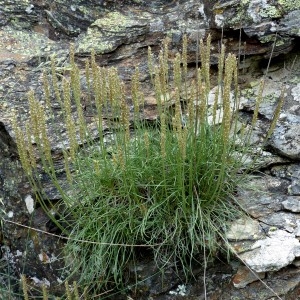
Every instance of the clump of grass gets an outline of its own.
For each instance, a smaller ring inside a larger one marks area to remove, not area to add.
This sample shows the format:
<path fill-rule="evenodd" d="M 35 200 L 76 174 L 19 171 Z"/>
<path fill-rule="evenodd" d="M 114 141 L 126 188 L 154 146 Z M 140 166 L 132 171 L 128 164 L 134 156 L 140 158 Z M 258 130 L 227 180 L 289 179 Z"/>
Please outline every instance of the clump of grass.
<path fill-rule="evenodd" d="M 201 67 L 196 70 L 195 78 L 191 84 L 188 80 L 187 55 L 187 41 L 185 36 L 183 43 L 183 51 L 172 60 L 168 57 L 168 41 L 166 40 L 158 58 L 158 64 L 154 63 L 153 56 L 149 48 L 149 71 L 156 97 L 158 118 L 152 127 L 144 120 L 143 111 L 145 104 L 139 81 L 140 74 L 137 67 L 131 82 L 131 99 L 125 98 L 125 88 L 115 68 L 107 69 L 97 66 L 94 52 L 86 63 L 85 72 L 89 105 L 94 107 L 97 138 L 86 120 L 82 105 L 82 94 L 78 67 L 74 61 L 74 52 L 71 48 L 69 75 L 63 76 L 60 87 L 55 71 L 54 59 L 52 63 L 52 91 L 61 107 L 66 131 L 67 147 L 63 150 L 65 171 L 69 185 L 69 193 L 60 185 L 54 165 L 48 133 L 50 126 L 56 127 L 49 117 L 46 122 L 45 109 L 33 92 L 29 92 L 30 119 L 24 135 L 15 119 L 14 125 L 21 162 L 38 194 L 39 200 L 52 217 L 50 209 L 46 204 L 36 172 L 38 166 L 49 176 L 60 193 L 66 209 L 60 216 L 62 222 L 53 219 L 69 238 L 64 250 L 66 260 L 73 271 L 81 274 L 79 284 L 92 284 L 97 287 L 108 287 L 111 282 L 115 285 L 121 285 L 126 283 L 125 269 L 136 259 L 136 248 L 151 250 L 158 265 L 162 269 L 170 263 L 183 269 L 188 277 L 192 269 L 191 265 L 200 253 L 205 253 L 206 259 L 217 251 L 220 237 L 224 238 L 227 223 L 236 218 L 241 211 L 235 199 L 236 187 L 247 177 L 241 173 L 249 135 L 243 135 L 237 151 L 239 94 L 237 82 L 237 60 L 231 53 L 226 56 L 224 46 L 220 53 L 218 69 L 218 85 L 213 103 L 209 103 L 210 84 L 210 37 L 205 44 L 200 42 Z M 55 116 L 50 103 L 50 85 L 45 73 L 44 82 L 47 112 L 55 123 Z M 258 106 L 254 114 L 253 126 L 257 118 Z M 33 148 L 31 141 L 33 135 L 37 148 Z M 109 134 L 103 134 L 106 127 L 110 130 Z"/>

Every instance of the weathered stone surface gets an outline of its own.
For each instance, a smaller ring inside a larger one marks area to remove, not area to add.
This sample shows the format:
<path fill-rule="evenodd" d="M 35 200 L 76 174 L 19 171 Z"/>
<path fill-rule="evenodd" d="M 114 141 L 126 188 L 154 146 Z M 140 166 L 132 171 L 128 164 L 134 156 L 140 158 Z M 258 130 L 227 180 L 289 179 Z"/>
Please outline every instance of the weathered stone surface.
<path fill-rule="evenodd" d="M 109 12 L 102 18 L 95 21 L 88 29 L 86 34 L 85 34 L 76 41 L 76 52 L 81 55 L 88 54 L 94 49 L 97 54 L 103 54 L 112 52 L 120 46 L 124 44 L 136 43 L 145 39 L 145 35 L 149 32 L 150 28 L 151 16 L 147 14 L 136 16 L 128 16 L 120 12 Z"/>
<path fill-rule="evenodd" d="M 259 114 L 264 117 L 261 124 L 258 124 L 257 129 L 253 132 L 260 138 L 261 142 L 265 136 L 274 117 L 274 113 L 278 104 L 280 97 L 284 97 L 285 101 L 276 127 L 270 139 L 267 141 L 266 146 L 272 149 L 272 151 L 283 157 L 294 160 L 298 160 L 300 156 L 300 134 L 300 121 L 299 112 L 300 106 L 298 100 L 298 92 L 299 64 L 297 60 L 294 67 L 295 67 L 294 78 L 287 70 L 277 69 L 268 69 L 268 77 L 264 77 L 264 87 L 262 103 L 259 109 Z M 244 89 L 242 92 L 242 109 L 246 111 L 253 111 L 254 109 L 259 87 L 259 81 L 250 82 L 250 88 Z M 295 192 L 299 189 L 295 185 L 294 181 L 292 185 Z"/>
<path fill-rule="evenodd" d="M 280 154 L 289 158 L 293 160 L 299 160 L 300 158 L 300 134 L 299 136 L 300 128 L 300 123 L 296 123 L 287 125 L 283 125 L 279 122 L 278 127 L 275 128 L 272 138 L 270 140 L 269 145 L 273 148 Z"/>
<path fill-rule="evenodd" d="M 299 287 L 300 277 L 300 269 L 293 267 L 287 267 L 277 272 L 271 272 L 267 274 L 267 279 L 260 281 L 256 281 L 248 285 L 242 289 L 236 289 L 232 284 L 232 287 L 224 287 L 221 293 L 218 294 L 216 293 L 218 297 L 210 299 L 237 299 L 262 300 L 277 299 L 294 300 L 299 297 L 300 285 Z"/>
<path fill-rule="evenodd" d="M 294 212 L 296 212 L 300 213 L 300 197 L 294 197 L 290 196 L 292 197 L 286 197 L 288 198 L 284 201 L 282 203 L 284 209 Z"/>
<path fill-rule="evenodd" d="M 295 236 L 299 238 L 300 236 L 300 220 L 297 220 L 296 224 L 297 226 L 295 229 L 294 234 L 295 232 Z"/>
<path fill-rule="evenodd" d="M 259 219 L 262 223 L 274 228 L 279 228 L 291 233 L 295 231 L 297 225 L 296 225 L 298 220 L 300 220 L 300 216 L 298 214 L 290 213 L 291 212 L 277 211 L 279 212 L 274 212 L 271 214 L 261 217 L 259 217 Z"/>
<path fill-rule="evenodd" d="M 238 220 L 232 224 L 226 236 L 232 241 L 230 243 L 234 250 L 239 254 L 239 258 L 252 270 L 256 272 L 262 272 L 277 271 L 293 262 L 300 254 L 299 232 L 300 215 L 296 213 L 298 208 L 298 197 L 287 195 L 289 181 L 283 181 L 292 178 L 298 171 L 297 165 L 287 165 L 280 171 L 280 166 L 276 167 L 277 175 L 282 179 L 265 176 L 261 178 L 253 178 L 252 182 L 245 188 L 241 188 L 240 193 L 240 202 L 244 207 L 256 220 Z M 234 278 L 238 282 L 237 287 L 245 287 L 247 283 L 247 276 L 248 272 L 246 272 L 245 281 L 241 280 L 241 285 L 239 279 L 244 277 L 237 273 Z M 258 241 L 254 241 L 254 237 L 258 237 Z M 286 210 L 294 211 L 292 213 L 286 211 Z"/>
<path fill-rule="evenodd" d="M 285 199 L 285 194 L 289 185 L 290 181 L 283 179 L 279 179 L 275 177 L 269 176 L 264 176 L 253 178 L 248 184 L 247 188 L 241 187 L 239 194 L 239 202 L 253 218 L 257 219 L 258 217 L 262 217 L 270 215 L 281 210 L 282 205 L 281 204 Z"/>
<path fill-rule="evenodd" d="M 286 0 L 272 1 L 270 2 L 262 0 L 248 1 L 250 0 L 242 1 L 233 0 L 219 2 L 214 6 L 213 13 L 214 11 L 213 20 L 217 28 L 230 28 L 237 29 L 242 28 L 248 37 L 252 37 L 258 40 L 262 43 L 275 43 L 274 49 L 269 48 L 269 55 L 276 55 L 288 52 L 293 46 L 293 39 L 300 36 L 299 28 L 300 24 L 299 12 L 300 12 L 300 1 Z"/>
<path fill-rule="evenodd" d="M 250 218 L 246 218 L 240 219 L 239 219 L 231 224 L 231 225 L 226 233 L 226 236 L 228 240 L 255 240 L 260 239 L 265 236 L 264 235 L 260 226 L 259 227 L 259 222 Z"/>
<path fill-rule="evenodd" d="M 136 297 L 146 294 L 144 293 L 149 294 L 154 297 L 160 294 L 164 293 L 168 294 L 170 290 L 172 290 L 174 286 L 182 284 L 179 278 L 174 269 L 174 265 L 170 264 L 167 266 L 165 266 L 165 281 L 160 275 L 159 268 L 152 259 L 148 259 L 140 262 L 129 268 L 130 275 L 134 282 L 135 278 L 139 278 L 141 282 L 138 285 L 136 289 L 134 286 L 133 291 L 135 288 Z M 153 276 L 149 276 L 150 273 Z M 185 275 L 181 274 L 183 276 Z"/>
<path fill-rule="evenodd" d="M 276 176 L 290 180 L 291 184 L 288 187 L 288 195 L 293 196 L 299 196 L 300 194 L 300 165 L 296 163 L 294 164 L 285 166 L 283 165 L 275 166 L 271 168 L 271 173 L 275 175 Z"/>
<path fill-rule="evenodd" d="M 294 235 L 282 230 L 275 230 L 268 233 L 270 237 L 255 242 L 252 247 L 252 251 L 240 254 L 240 256 L 253 271 L 260 272 L 277 271 L 293 262 L 295 258 L 300 256 L 300 243 L 298 239 Z"/>
<path fill-rule="evenodd" d="M 17 25 L 20 21 L 24 25 L 23 29 L 28 28 L 35 22 L 37 21 L 37 17 L 35 13 L 32 12 L 33 5 L 30 4 L 29 1 L 23 0 L 4 0 L 0 1 L 0 26 L 6 25 L 7 23 L 11 23 Z"/>
<path fill-rule="evenodd" d="M 9 298 L 11 294 L 18 291 L 19 287 L 20 274 L 25 274 L 28 279 L 29 284 L 35 286 L 39 284 L 51 282 L 53 290 L 57 289 L 57 293 L 59 294 L 58 282 L 57 281 L 62 272 L 53 272 L 52 269 L 57 269 L 63 267 L 58 258 L 63 243 L 58 239 L 50 236 L 46 236 L 42 233 L 34 230 L 45 229 L 45 225 L 49 220 L 43 211 L 43 218 L 36 218 L 35 205 L 31 189 L 25 177 L 22 169 L 16 155 L 16 147 L 14 142 L 5 129 L 1 122 L 0 125 L 0 204 L 1 232 L 0 264 L 1 274 L 7 274 L 7 276 L 1 276 L 0 285 L 0 289 L 3 297 Z M 1 285 L 8 287 L 1 290 Z M 31 199 L 31 206 L 27 199 Z M 37 220 L 44 220 L 42 223 Z"/>
<path fill-rule="evenodd" d="M 7 133 L 12 135 L 11 120 L 13 109 L 20 111 L 23 120 L 29 117 L 25 93 L 31 88 L 35 90 L 38 100 L 41 95 L 41 75 L 44 68 L 49 69 L 49 56 L 56 52 L 61 72 L 67 66 L 68 44 L 70 40 L 76 44 L 77 62 L 82 63 L 81 56 L 86 56 L 91 46 L 104 55 L 96 57 L 100 65 L 112 65 L 117 66 L 123 79 L 128 80 L 135 67 L 139 66 L 142 75 L 141 80 L 147 82 L 147 47 L 151 46 L 155 56 L 161 48 L 161 41 L 166 35 L 171 39 L 170 46 L 171 56 L 180 48 L 182 35 L 187 32 L 189 43 L 189 62 L 195 65 L 196 40 L 212 32 L 212 63 L 216 62 L 221 31 L 210 28 L 214 20 L 218 26 L 224 25 L 224 42 L 229 52 L 246 55 L 258 54 L 269 56 L 277 29 L 277 38 L 274 55 L 288 51 L 293 44 L 293 39 L 299 37 L 299 12 L 298 1 L 203 1 L 193 0 L 185 1 L 149 0 L 123 1 L 81 1 L 49 0 L 35 1 L 31 5 L 28 1 L 10 0 L 0 2 L 0 122 L 0 153 L 1 157 L 0 170 L 1 198 L 5 207 L 5 218 L 9 221 L 17 222 L 49 232 L 49 220 L 38 205 L 26 207 L 25 199 L 35 199 L 18 164 L 14 143 Z M 252 138 L 252 145 L 261 144 L 276 107 L 282 87 L 286 88 L 284 109 L 280 117 L 280 123 L 261 157 L 261 168 L 273 176 L 266 176 L 255 179 L 249 184 L 249 189 L 241 188 L 238 195 L 240 203 L 255 220 L 236 223 L 228 234 L 233 239 L 232 246 L 240 255 L 257 251 L 263 256 L 285 245 L 284 260 L 278 257 L 277 262 L 269 261 L 269 265 L 260 265 L 265 269 L 280 268 L 298 255 L 297 242 L 300 236 L 300 221 L 295 198 L 299 193 L 299 164 L 289 161 L 300 158 L 285 147 L 277 147 L 276 139 L 288 139 L 283 134 L 290 133 L 290 139 L 297 147 L 297 128 L 299 121 L 299 69 L 300 63 L 296 60 L 292 69 L 293 56 L 283 56 L 282 61 L 270 66 L 265 83 L 264 99 L 260 110 L 256 133 Z M 56 259 L 62 243 L 55 238 L 30 230 L 6 222 L 4 226 L 1 241 L 1 267 L 4 262 L 14 273 L 16 283 L 19 279 L 19 272 L 23 271 L 31 284 L 50 283 L 52 292 L 56 290 L 57 282 L 64 278 L 58 270 L 62 264 Z M 265 300 L 275 296 L 274 292 L 288 300 L 298 299 L 300 288 L 300 269 L 287 267 L 267 275 L 265 282 L 271 289 L 266 288 L 261 282 L 254 282 L 237 291 L 231 279 L 235 270 L 224 263 L 220 263 L 214 268 L 209 268 L 204 279 L 202 269 L 197 273 L 196 283 L 187 285 L 185 296 L 177 295 L 183 299 L 200 299 L 206 293 L 210 299 L 258 299 Z M 152 277 L 139 292 L 152 293 L 154 299 L 175 299 L 176 295 L 170 295 L 169 291 L 177 288 L 186 278 L 180 281 L 170 269 L 162 281 L 158 276 L 151 277 L 157 270 L 150 262 L 138 270 L 143 278 Z M 243 113 L 248 115 L 253 112 L 255 96 L 251 88 L 258 87 L 259 79 L 267 69 L 260 67 L 267 64 L 259 56 L 241 61 L 241 81 L 250 82 L 249 89 L 243 95 Z M 151 93 L 145 88 L 149 105 L 147 109 L 149 119 L 155 118 L 155 104 Z M 55 134 L 50 131 L 55 160 L 59 161 L 59 152 L 62 147 Z M 241 48 L 238 38 L 226 29 L 242 27 L 244 34 Z M 49 185 L 46 192 L 51 200 L 59 200 L 59 194 Z M 272 236 L 271 229 L 281 233 L 288 241 Z M 259 265 L 258 256 L 253 253 L 250 262 Z M 256 239 L 261 248 L 252 249 Z M 267 151 L 276 150 L 283 158 Z M 1 276 L 0 284 L 8 284 L 5 280 Z M 113 26 L 115 21 L 119 22 L 119 26 Z M 205 291 L 202 284 L 205 278 Z M 59 120 L 56 126 L 61 127 Z"/>
<path fill-rule="evenodd" d="M 247 285 L 260 279 L 266 278 L 265 277 L 265 272 L 259 273 L 255 272 L 244 266 L 240 266 L 232 281 L 235 288 L 243 288 L 247 286 Z"/>

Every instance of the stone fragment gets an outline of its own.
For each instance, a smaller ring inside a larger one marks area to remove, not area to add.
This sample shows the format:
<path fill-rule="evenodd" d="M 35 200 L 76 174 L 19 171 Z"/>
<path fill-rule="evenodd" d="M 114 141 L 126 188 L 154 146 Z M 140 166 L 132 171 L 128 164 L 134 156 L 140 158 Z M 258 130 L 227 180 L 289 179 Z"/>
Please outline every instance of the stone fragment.
<path fill-rule="evenodd" d="M 296 257 L 300 256 L 300 244 L 298 239 L 296 239 L 294 235 L 282 230 L 277 230 L 273 232 L 269 232 L 270 236 L 263 240 L 256 241 L 252 247 L 252 251 L 240 254 L 241 260 L 245 262 L 251 269 L 257 272 L 277 271 L 286 266 L 292 263 Z"/>
<path fill-rule="evenodd" d="M 247 286 L 247 285 L 260 279 L 266 278 L 265 277 L 265 272 L 263 272 L 259 273 L 251 270 L 247 267 L 245 266 L 240 266 L 237 272 L 233 278 L 232 282 L 235 288 L 243 288 Z"/>
<path fill-rule="evenodd" d="M 253 239 L 252 241 L 241 240 L 243 241 L 234 241 L 236 242 L 231 241 L 230 244 L 233 251 L 238 254 L 241 253 L 242 253 L 253 250 L 252 249 L 252 247 L 254 243 Z"/>
<path fill-rule="evenodd" d="M 282 229 L 291 233 L 295 233 L 294 232 L 297 226 L 297 222 L 300 218 L 299 214 L 295 214 L 290 212 L 278 211 L 280 212 L 275 212 L 272 214 L 262 217 L 259 218 L 259 221 L 275 229 L 278 228 L 278 229 Z"/>
<path fill-rule="evenodd" d="M 247 186 L 241 186 L 239 190 L 239 202 L 243 207 L 254 219 L 259 218 L 270 216 L 275 212 L 279 211 L 282 206 L 281 204 L 284 199 L 285 201 L 285 194 L 290 181 L 286 179 L 282 179 L 272 176 L 265 175 L 261 177 L 253 177 L 249 182 Z"/>
<path fill-rule="evenodd" d="M 291 184 L 288 188 L 288 194 L 292 196 L 300 196 L 300 182 L 295 180 L 293 180 Z"/>
<path fill-rule="evenodd" d="M 291 184 L 290 185 L 288 188 L 288 194 L 292 196 L 300 196 L 300 164 L 295 164 L 288 166 L 287 170 L 289 175 L 290 175 Z"/>
<path fill-rule="evenodd" d="M 85 53 L 89 53 L 93 48 L 97 54 L 102 54 L 112 52 L 118 47 L 123 44 L 127 44 L 136 42 L 144 36 L 149 30 L 149 21 L 145 16 L 136 17 L 138 16 L 128 16 L 122 13 L 116 11 L 114 12 L 110 12 L 105 16 L 100 19 L 98 19 L 88 28 L 87 33 L 82 34 L 79 38 L 76 45 L 76 52 Z"/>
<path fill-rule="evenodd" d="M 293 8 L 298 8 L 298 9 L 291 11 L 287 14 L 280 20 L 279 25 L 278 32 L 279 30 L 280 34 L 285 34 L 298 37 L 300 36 L 300 31 L 299 27 L 300 21 L 299 15 L 300 17 L 300 12 L 299 8 L 300 6 L 300 2 L 298 1 L 294 1 L 299 3 L 295 3 L 295 7 Z"/>
<path fill-rule="evenodd" d="M 287 125 L 279 124 L 279 126 L 275 128 L 273 135 L 269 142 L 269 146 L 271 146 L 275 151 L 284 156 L 290 159 L 295 160 L 299 160 L 300 158 L 300 134 L 299 136 L 300 129 L 300 125 L 299 123 L 297 124 L 293 124 Z"/>
<path fill-rule="evenodd" d="M 1 28 L 0 33 L 0 63 L 11 60 L 16 63 L 20 63 L 33 61 L 38 58 L 39 59 L 48 55 L 54 51 L 59 51 L 59 46 L 43 35 L 35 32 L 23 31 L 14 28 L 10 26 L 6 26 Z M 11 40 L 14 41 L 12 46 Z"/>
<path fill-rule="evenodd" d="M 25 198 L 25 202 L 26 206 L 27 209 L 29 214 L 31 214 L 34 210 L 34 201 L 31 195 L 27 195 Z"/>
<path fill-rule="evenodd" d="M 227 233 L 226 232 L 226 237 L 230 240 L 235 240 L 233 241 L 242 240 L 256 240 L 262 237 L 263 235 L 261 231 L 261 227 L 259 226 L 259 222 L 248 217 L 244 217 L 246 218 L 241 218 L 232 223 Z"/>
<path fill-rule="evenodd" d="M 214 15 L 213 17 L 216 27 L 225 29 L 230 28 L 234 29 L 243 28 L 243 31 L 250 37 L 258 39 L 261 43 L 270 44 L 275 43 L 272 53 L 276 55 L 283 53 L 287 53 L 293 46 L 293 38 L 300 36 L 300 20 L 299 16 L 300 12 L 300 1 L 293 1 L 289 0 L 283 1 L 270 1 L 260 0 L 250 1 L 226 0 L 224 1 L 219 1 L 213 8 Z"/>
<path fill-rule="evenodd" d="M 296 223 L 297 225 L 297 226 L 294 232 L 294 233 L 296 237 L 300 237 L 300 218 L 299 221 L 298 219 Z"/>
<path fill-rule="evenodd" d="M 291 93 L 293 97 L 294 101 L 300 102 L 300 83 L 298 83 L 291 91 Z"/>
<path fill-rule="evenodd" d="M 294 212 L 300 212 L 300 197 L 298 197 L 288 196 L 286 200 L 282 202 L 284 209 Z"/>

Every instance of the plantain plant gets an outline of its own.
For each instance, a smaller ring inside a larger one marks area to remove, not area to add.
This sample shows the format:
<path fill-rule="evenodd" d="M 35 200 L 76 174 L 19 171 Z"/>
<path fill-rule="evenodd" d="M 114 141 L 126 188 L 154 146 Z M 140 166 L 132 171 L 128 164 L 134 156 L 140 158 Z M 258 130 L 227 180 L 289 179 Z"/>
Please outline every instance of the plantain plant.
<path fill-rule="evenodd" d="M 23 131 L 15 117 L 14 129 L 21 162 L 42 206 L 68 239 L 63 252 L 68 268 L 75 274 L 80 274 L 78 285 L 91 285 L 97 290 L 126 284 L 126 269 L 138 258 L 136 249 L 145 249 L 150 252 L 161 270 L 170 264 L 183 269 L 187 277 L 193 272 L 191 266 L 200 253 L 204 253 L 206 260 L 215 254 L 220 245 L 220 239 L 225 240 L 226 225 L 243 213 L 236 199 L 236 187 L 245 181 L 250 167 L 243 165 L 248 153 L 250 132 L 240 125 L 238 110 L 239 104 L 238 70 L 236 57 L 231 54 L 226 55 L 224 46 L 220 51 L 216 87 L 214 97 L 211 92 L 210 55 L 210 37 L 204 42 L 200 42 L 200 67 L 196 69 L 192 81 L 188 76 L 187 51 L 187 38 L 183 37 L 183 52 L 170 59 L 168 51 L 168 40 L 164 41 L 163 48 L 156 61 L 150 47 L 148 54 L 149 75 L 156 99 L 157 119 L 150 124 L 144 117 L 145 97 L 140 87 L 140 75 L 138 67 L 134 72 L 130 87 L 126 87 L 115 68 L 104 68 L 97 65 L 94 51 L 86 62 L 84 73 L 85 90 L 81 84 L 82 77 L 74 58 L 74 49 L 70 49 L 70 64 L 62 78 L 58 77 L 54 58 L 52 62 L 51 74 L 44 73 L 44 102 L 36 98 L 33 91 L 28 93 L 30 117 Z M 63 119 L 64 133 L 63 163 L 68 185 L 67 189 L 61 184 L 52 154 L 52 147 L 48 132 L 57 128 L 56 121 L 58 117 Z M 46 173 L 60 194 L 64 208 L 59 210 L 48 202 L 40 180 L 40 172 Z M 83 95 L 89 107 L 93 108 L 93 116 L 87 116 L 83 106 Z M 248 124 L 247 128 L 255 126 L 258 110 L 258 104 L 254 112 L 252 124 Z M 60 107 L 59 114 L 52 108 L 53 96 Z M 60 217 L 53 218 L 53 208 Z"/>

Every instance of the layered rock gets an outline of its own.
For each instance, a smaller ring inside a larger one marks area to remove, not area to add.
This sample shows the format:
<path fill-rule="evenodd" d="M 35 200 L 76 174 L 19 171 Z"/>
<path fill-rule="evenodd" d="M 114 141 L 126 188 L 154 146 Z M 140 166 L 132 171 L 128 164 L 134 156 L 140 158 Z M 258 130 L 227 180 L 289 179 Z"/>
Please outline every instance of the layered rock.
<path fill-rule="evenodd" d="M 35 1 L 31 4 L 27 1 L 0 1 L 0 106 L 0 152 L 1 158 L 0 177 L 2 206 L 1 216 L 8 221 L 3 223 L 1 242 L 1 259 L 15 274 L 16 283 L 22 271 L 33 284 L 49 283 L 53 293 L 63 277 L 58 270 L 62 266 L 57 259 L 59 250 L 63 243 L 52 236 L 30 230 L 15 223 L 50 232 L 49 220 L 38 205 L 32 203 L 34 197 L 21 169 L 12 137 L 11 122 L 14 109 L 20 112 L 24 120 L 28 118 L 26 91 L 34 89 L 38 99 L 42 93 L 41 82 L 42 69 L 49 68 L 49 57 L 56 53 L 59 68 L 67 63 L 69 42 L 74 42 L 78 63 L 94 48 L 100 64 L 117 66 L 123 79 L 128 80 L 136 65 L 143 75 L 142 80 L 147 82 L 147 47 L 152 46 L 154 54 L 160 50 L 162 38 L 169 36 L 171 55 L 180 49 L 183 34 L 187 34 L 189 41 L 189 62 L 195 64 L 196 42 L 212 33 L 212 63 L 216 62 L 223 28 L 223 39 L 228 51 L 244 56 L 257 55 L 240 61 L 241 76 L 247 83 L 248 89 L 243 89 L 243 114 L 253 114 L 253 103 L 257 89 L 257 79 L 263 76 L 266 69 L 262 70 L 259 64 L 266 65 L 261 56 L 274 56 L 289 52 L 299 40 L 300 2 L 288 0 L 268 1 L 261 0 L 249 1 L 168 1 L 158 0 L 124 1 L 120 4 L 115 1 L 88 1 L 84 4 L 80 1 Z M 254 300 L 257 294 L 264 295 L 261 299 L 268 299 L 276 293 L 289 299 L 296 299 L 299 291 L 300 273 L 298 268 L 292 268 L 289 264 L 298 265 L 300 228 L 299 211 L 300 178 L 299 167 L 299 89 L 299 64 L 292 55 L 281 57 L 288 62 L 284 65 L 280 62 L 268 69 L 263 102 L 259 112 L 260 119 L 251 142 L 265 148 L 258 166 L 269 175 L 252 182 L 262 189 L 259 193 L 245 189 L 240 190 L 240 202 L 252 218 L 237 221 L 227 233 L 233 247 L 249 268 L 224 265 L 224 273 L 218 273 L 218 267 L 207 270 L 207 289 L 203 291 L 202 269 L 198 273 L 198 282 L 178 291 L 180 283 L 170 269 L 164 287 L 160 286 L 161 281 L 156 277 L 141 289 L 158 299 L 169 299 L 169 290 L 179 293 L 184 290 L 188 300 L 206 293 L 212 297 L 227 299 L 237 297 Z M 286 100 L 275 131 L 267 145 L 259 145 L 270 123 L 283 87 Z M 144 263 L 140 270 L 140 276 L 148 277 L 157 271 L 153 265 Z M 51 137 L 55 158 L 59 162 L 61 146 L 54 133 Z M 264 284 L 254 280 L 265 277 L 267 271 L 269 290 L 265 288 Z M 49 200 L 57 200 L 58 195 L 49 188 Z M 2 277 L 0 284 L 4 287 L 7 283 Z M 253 72 L 253 77 L 242 73 Z M 239 41 L 239 29 L 243 31 Z M 147 101 L 151 104 L 151 93 Z M 234 286 L 244 288 L 237 291 Z M 236 277 L 232 277 L 237 269 Z"/>

